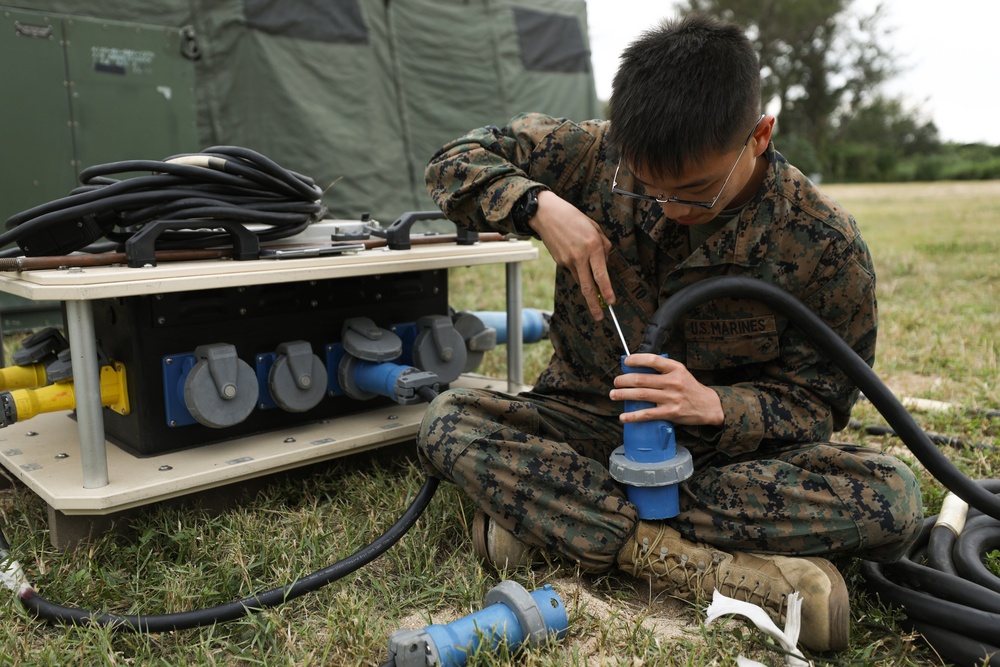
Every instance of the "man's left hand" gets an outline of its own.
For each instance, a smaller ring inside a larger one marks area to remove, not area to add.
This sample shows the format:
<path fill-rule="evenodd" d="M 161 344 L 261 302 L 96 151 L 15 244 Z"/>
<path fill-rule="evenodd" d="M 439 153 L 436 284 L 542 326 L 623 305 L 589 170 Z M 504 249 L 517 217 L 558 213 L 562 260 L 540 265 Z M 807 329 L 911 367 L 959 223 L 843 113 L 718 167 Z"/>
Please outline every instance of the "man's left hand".
<path fill-rule="evenodd" d="M 622 422 L 633 422 L 657 420 L 666 420 L 677 424 L 699 426 L 721 426 L 725 420 L 719 395 L 712 389 L 700 383 L 682 363 L 655 354 L 642 353 L 630 355 L 624 362 L 631 367 L 646 367 L 652 369 L 654 373 L 626 373 L 615 378 L 614 387 L 608 396 L 615 401 L 643 401 L 653 403 L 655 407 L 623 413 L 619 416 Z"/>

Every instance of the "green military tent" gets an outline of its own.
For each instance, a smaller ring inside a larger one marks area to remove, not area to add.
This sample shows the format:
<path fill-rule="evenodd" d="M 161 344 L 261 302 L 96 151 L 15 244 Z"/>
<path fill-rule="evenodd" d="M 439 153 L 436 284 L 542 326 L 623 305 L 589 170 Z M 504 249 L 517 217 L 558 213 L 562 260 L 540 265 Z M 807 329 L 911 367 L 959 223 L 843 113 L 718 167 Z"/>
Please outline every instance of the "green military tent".
<path fill-rule="evenodd" d="M 357 219 L 364 211 L 387 224 L 404 212 L 432 208 L 423 186 L 423 165 L 438 147 L 474 127 L 502 123 L 521 111 L 537 111 L 581 119 L 599 116 L 591 66 L 584 0 L 160 0 L 151 3 L 132 0 L 9 0 L 14 6 L 1 7 L 0 54 L 6 103 L 0 106 L 4 159 L 0 165 L 0 218 L 69 193 L 82 167 L 123 159 L 158 159 L 215 145 L 237 145 L 255 149 L 291 169 L 313 177 L 325 190 L 331 217 Z"/>

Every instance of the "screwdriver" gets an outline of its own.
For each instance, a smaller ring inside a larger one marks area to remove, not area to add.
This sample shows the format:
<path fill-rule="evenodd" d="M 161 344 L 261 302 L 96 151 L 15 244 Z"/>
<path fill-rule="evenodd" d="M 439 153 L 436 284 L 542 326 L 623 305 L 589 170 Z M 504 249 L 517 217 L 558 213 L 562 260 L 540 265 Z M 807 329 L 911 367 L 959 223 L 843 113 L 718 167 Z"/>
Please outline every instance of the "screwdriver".
<path fill-rule="evenodd" d="M 612 306 L 605 301 L 602 295 L 598 295 L 600 304 L 603 308 L 607 308 L 620 339 L 626 354 L 626 356 L 630 356 L 630 351 L 626 340 L 615 314 Z"/>

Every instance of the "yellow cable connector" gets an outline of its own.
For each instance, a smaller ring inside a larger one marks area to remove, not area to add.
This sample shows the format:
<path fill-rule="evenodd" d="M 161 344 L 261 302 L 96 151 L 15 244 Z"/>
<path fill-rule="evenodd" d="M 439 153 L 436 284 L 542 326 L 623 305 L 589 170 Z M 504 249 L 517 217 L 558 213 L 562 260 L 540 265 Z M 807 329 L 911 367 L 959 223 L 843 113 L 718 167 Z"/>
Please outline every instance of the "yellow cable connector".
<path fill-rule="evenodd" d="M 121 415 L 129 415 L 130 407 L 127 390 L 125 365 L 120 362 L 111 362 L 110 366 L 101 367 L 101 387 L 102 405 Z"/>
<path fill-rule="evenodd" d="M 27 365 L 22 365 L 0 368 L 0 390 L 6 390 L 41 387 L 47 385 L 47 375 L 45 365 L 38 363 Z"/>
<path fill-rule="evenodd" d="M 7 426 L 16 422 L 26 420 L 43 413 L 74 409 L 76 404 L 74 381 L 68 380 L 58 382 L 45 387 L 30 389 L 19 389 L 0 393 L 0 426 Z M 118 362 L 114 362 L 110 365 L 102 366 L 100 373 L 101 404 L 119 414 L 127 415 L 130 409 L 127 395 L 125 366 Z"/>

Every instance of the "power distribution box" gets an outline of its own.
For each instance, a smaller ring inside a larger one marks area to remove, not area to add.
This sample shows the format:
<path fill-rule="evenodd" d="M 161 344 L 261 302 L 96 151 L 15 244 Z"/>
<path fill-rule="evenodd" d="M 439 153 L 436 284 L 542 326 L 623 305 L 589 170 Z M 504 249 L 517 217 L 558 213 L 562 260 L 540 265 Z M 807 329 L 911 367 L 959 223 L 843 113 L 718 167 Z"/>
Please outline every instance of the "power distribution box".
<path fill-rule="evenodd" d="M 356 400 L 330 391 L 315 407 L 303 412 L 288 412 L 276 406 L 257 406 L 243 422 L 224 428 L 212 428 L 199 423 L 171 424 L 165 407 L 176 387 L 164 383 L 164 364 L 174 357 L 191 353 L 199 346 L 223 343 L 234 346 L 239 358 L 254 368 L 260 359 L 289 341 L 307 341 L 316 355 L 325 360 L 326 351 L 340 342 L 343 325 L 348 318 L 367 317 L 383 329 L 412 322 L 424 315 L 448 315 L 447 270 L 432 270 L 200 290 L 94 300 L 93 305 L 95 335 L 99 349 L 110 359 L 123 363 L 128 370 L 127 382 L 132 410 L 126 416 L 104 409 L 104 429 L 109 441 L 138 456 L 148 456 L 367 410 L 392 402 L 388 399 Z M 327 369 L 335 378 L 337 369 Z"/>

